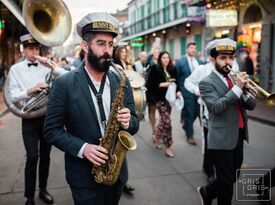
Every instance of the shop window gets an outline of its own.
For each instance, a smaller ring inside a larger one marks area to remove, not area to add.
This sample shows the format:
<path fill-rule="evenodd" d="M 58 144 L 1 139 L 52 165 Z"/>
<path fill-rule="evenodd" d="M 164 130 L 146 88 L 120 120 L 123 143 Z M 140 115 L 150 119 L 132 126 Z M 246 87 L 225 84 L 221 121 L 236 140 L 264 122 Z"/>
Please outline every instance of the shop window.
<path fill-rule="evenodd" d="M 201 52 L 202 48 L 201 50 L 202 44 L 201 46 L 202 42 L 202 38 L 201 34 L 197 34 L 199 35 L 195 35 L 195 40 L 197 51 L 197 52 Z"/>
<path fill-rule="evenodd" d="M 165 38 L 162 42 L 162 50 L 166 50 L 166 41 Z"/>
<path fill-rule="evenodd" d="M 169 42 L 169 50 L 171 58 L 172 60 L 174 56 L 174 39 L 170 39 Z"/>
<path fill-rule="evenodd" d="M 181 43 L 181 55 L 185 55 L 186 53 L 186 37 L 181 37 L 180 41 Z"/>

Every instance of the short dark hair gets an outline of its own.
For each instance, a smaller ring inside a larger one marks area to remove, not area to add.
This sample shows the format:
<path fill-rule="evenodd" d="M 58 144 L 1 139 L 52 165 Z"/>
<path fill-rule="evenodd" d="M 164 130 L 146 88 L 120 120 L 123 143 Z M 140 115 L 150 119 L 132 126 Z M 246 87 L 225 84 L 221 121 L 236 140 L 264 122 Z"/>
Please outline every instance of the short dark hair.
<path fill-rule="evenodd" d="M 94 32 L 90 32 L 83 35 L 83 40 L 87 42 L 88 42 L 92 41 L 96 36 L 98 34 Z"/>
<path fill-rule="evenodd" d="M 195 42 L 191 42 L 187 44 L 186 48 L 188 48 L 192 45 L 196 46 L 196 43 Z"/>
<path fill-rule="evenodd" d="M 38 44 L 27 44 L 23 45 L 23 48 L 31 48 L 36 47 L 37 48 L 41 48 L 41 46 L 38 42 Z"/>
<path fill-rule="evenodd" d="M 109 34 L 113 36 L 113 39 L 115 37 L 114 34 L 107 32 L 89 32 L 83 35 L 83 40 L 85 40 L 87 42 L 92 41 L 97 35 L 101 33 L 105 33 Z"/>

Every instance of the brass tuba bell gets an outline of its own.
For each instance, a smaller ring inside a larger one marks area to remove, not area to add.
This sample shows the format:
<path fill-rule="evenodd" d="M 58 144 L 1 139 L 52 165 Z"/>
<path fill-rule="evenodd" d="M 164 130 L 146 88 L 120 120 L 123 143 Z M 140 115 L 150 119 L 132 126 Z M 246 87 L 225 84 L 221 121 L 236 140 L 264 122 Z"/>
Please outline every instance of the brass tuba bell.
<path fill-rule="evenodd" d="M 54 0 L 56 1 L 48 0 L 0 0 L 14 15 L 27 29 L 32 36 L 40 43 L 46 46 L 50 47 L 57 46 L 63 44 L 70 34 L 72 25 L 72 21 L 71 16 L 67 7 L 62 0 Z M 47 103 L 49 90 L 44 90 L 37 95 L 33 97 L 24 105 L 20 103 L 13 103 L 11 99 L 8 87 L 9 83 L 9 78 L 5 81 L 4 90 L 4 99 L 7 106 L 11 112 L 17 116 L 24 118 L 30 119 L 42 116 L 46 113 L 46 105 Z M 50 85 L 53 80 L 58 74 L 53 72 L 53 68 L 48 75 L 52 77 L 45 81 Z M 1 115 L 6 113 L 4 111 Z M 22 6 L 22 12 L 20 11 Z M 51 66 L 52 68 L 55 66 Z"/>
<path fill-rule="evenodd" d="M 60 45 L 67 39 L 70 34 L 72 26 L 72 21 L 71 16 L 67 7 L 62 0 L 57 0 L 53 1 L 51 0 L 24 0 L 22 10 L 23 16 L 27 29 L 30 33 L 37 41 L 46 46 L 51 47 Z"/>

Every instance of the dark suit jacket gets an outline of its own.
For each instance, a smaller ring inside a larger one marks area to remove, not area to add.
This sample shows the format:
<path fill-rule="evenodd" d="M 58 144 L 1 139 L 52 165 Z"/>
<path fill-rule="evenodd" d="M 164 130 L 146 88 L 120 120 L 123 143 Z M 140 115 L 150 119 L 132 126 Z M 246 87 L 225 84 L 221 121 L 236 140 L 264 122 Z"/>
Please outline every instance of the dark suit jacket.
<path fill-rule="evenodd" d="M 228 88 L 225 84 L 215 72 L 211 72 L 210 74 L 199 83 L 200 92 L 209 112 L 208 137 L 208 149 L 226 150 L 230 150 L 234 149 L 237 144 L 238 140 L 239 133 L 238 118 L 237 103 L 240 102 L 241 111 L 243 115 L 245 124 L 245 138 L 248 142 L 247 116 L 246 113 L 246 109 L 250 110 L 254 109 L 256 104 L 256 100 L 250 97 L 245 102 L 241 96 L 240 100 L 233 91 Z"/>
<path fill-rule="evenodd" d="M 166 78 L 166 75 L 163 68 L 155 64 L 156 65 L 152 65 L 150 69 L 151 69 L 149 74 L 147 83 L 146 84 L 147 91 L 147 96 L 152 99 L 154 99 L 154 102 L 162 101 L 166 101 L 165 96 L 168 88 L 166 87 L 159 88 L 159 84 L 163 82 L 168 82 L 169 79 Z M 172 65 L 168 73 L 170 74 L 171 78 L 177 79 L 176 74 L 177 74 L 175 69 Z M 176 81 L 177 86 L 177 90 L 175 91 L 179 91 L 177 82 Z"/>
<path fill-rule="evenodd" d="M 89 188 L 93 187 L 104 186 L 95 182 L 91 173 L 93 164 L 86 159 L 80 159 L 77 155 L 82 146 L 85 142 L 93 144 L 99 144 L 99 138 L 102 138 L 96 112 L 88 84 L 84 68 L 82 64 L 79 68 L 64 75 L 55 80 L 52 86 L 49 98 L 48 108 L 44 128 L 44 133 L 47 141 L 55 146 L 65 152 L 65 166 L 67 182 L 73 187 L 78 188 Z M 124 102 L 124 106 L 130 109 L 131 113 L 131 118 L 129 127 L 126 131 L 133 135 L 138 131 L 139 123 L 138 119 L 135 113 L 135 106 L 131 87 L 129 81 L 127 81 L 127 85 Z M 112 102 L 119 82 L 119 77 L 109 70 L 108 77 L 110 82 L 111 96 Z M 125 160 L 121 169 L 119 179 L 124 183 L 128 180 L 127 161 Z"/>
<path fill-rule="evenodd" d="M 186 54 L 176 61 L 176 65 L 175 65 L 177 72 L 177 81 L 179 85 L 179 88 L 181 92 L 182 93 L 184 98 L 190 97 L 195 94 L 190 93 L 185 87 L 184 84 L 186 78 L 191 74 L 191 70 L 189 66 L 188 60 L 186 56 Z M 200 65 L 201 63 L 200 61 L 196 59 L 197 60 Z"/>

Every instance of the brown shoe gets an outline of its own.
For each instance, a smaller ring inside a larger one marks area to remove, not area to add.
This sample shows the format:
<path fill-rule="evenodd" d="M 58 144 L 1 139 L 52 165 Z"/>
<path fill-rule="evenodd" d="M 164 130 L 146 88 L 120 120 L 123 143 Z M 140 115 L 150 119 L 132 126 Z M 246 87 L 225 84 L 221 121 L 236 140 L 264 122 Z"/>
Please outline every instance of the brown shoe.
<path fill-rule="evenodd" d="M 187 143 L 193 145 L 197 145 L 197 143 L 195 139 L 191 138 L 189 139 L 187 139 Z"/>

